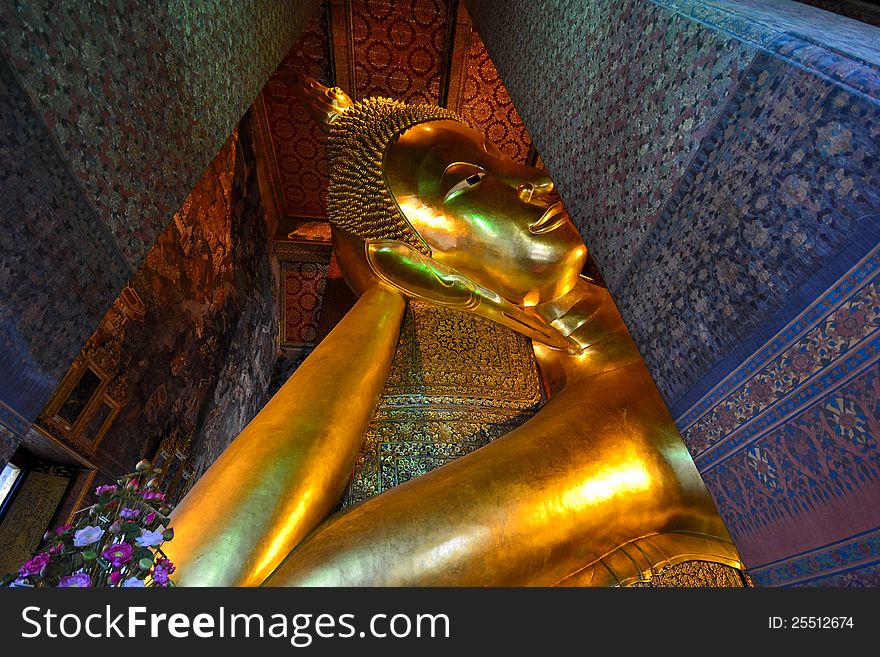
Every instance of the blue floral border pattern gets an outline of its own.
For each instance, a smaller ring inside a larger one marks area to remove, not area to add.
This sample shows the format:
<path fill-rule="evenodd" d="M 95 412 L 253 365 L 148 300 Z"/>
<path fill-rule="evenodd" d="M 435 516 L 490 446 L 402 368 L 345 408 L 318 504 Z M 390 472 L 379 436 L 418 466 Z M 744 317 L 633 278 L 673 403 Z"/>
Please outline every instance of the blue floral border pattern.
<path fill-rule="evenodd" d="M 875 543 L 856 542 L 859 532 L 877 532 L 880 521 L 875 502 L 880 486 L 880 454 L 877 447 L 880 424 L 880 246 L 876 247 L 823 295 L 678 421 L 685 439 L 735 541 L 743 553 L 758 584 L 777 585 L 806 581 L 809 563 L 809 580 L 818 585 L 858 585 L 875 576 L 860 569 L 880 553 Z M 749 562 L 750 554 L 766 554 L 759 545 L 772 537 L 776 554 L 805 545 L 811 548 L 809 560 L 787 557 L 764 564 Z M 817 552 L 810 544 L 809 536 L 835 539 Z M 861 546 L 841 549 L 837 543 Z"/>
<path fill-rule="evenodd" d="M 788 417 L 817 396 L 876 363 L 878 350 L 877 330 L 880 324 L 880 246 L 876 248 L 841 280 L 692 408 L 678 418 L 677 423 L 698 464 L 704 469 L 722 460 L 775 423 Z"/>
<path fill-rule="evenodd" d="M 874 530 L 818 549 L 795 555 L 750 571 L 750 575 L 755 583 L 760 586 L 851 586 L 880 585 L 880 530 Z"/>

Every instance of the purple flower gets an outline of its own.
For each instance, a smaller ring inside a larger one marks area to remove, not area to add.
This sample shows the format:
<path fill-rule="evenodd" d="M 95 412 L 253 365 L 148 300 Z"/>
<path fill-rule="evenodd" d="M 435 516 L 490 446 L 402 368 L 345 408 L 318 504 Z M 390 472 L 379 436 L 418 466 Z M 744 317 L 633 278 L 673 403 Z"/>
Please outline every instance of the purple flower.
<path fill-rule="evenodd" d="M 110 583 L 114 586 L 118 585 L 122 577 L 122 573 L 119 571 L 112 571 L 109 575 L 109 579 Z"/>
<path fill-rule="evenodd" d="M 169 572 L 157 564 L 153 569 L 152 574 L 153 580 L 157 585 L 165 587 L 168 586 L 169 580 Z"/>
<path fill-rule="evenodd" d="M 103 485 L 97 487 L 95 491 L 95 495 L 99 496 L 115 492 L 117 489 L 117 485 Z"/>
<path fill-rule="evenodd" d="M 136 538 L 136 542 L 143 547 L 150 547 L 160 545 L 164 540 L 162 531 L 155 530 L 157 531 L 142 530 L 141 536 Z"/>
<path fill-rule="evenodd" d="M 133 550 L 131 545 L 124 543 L 118 543 L 108 547 L 103 553 L 103 557 L 115 568 L 119 568 L 124 564 L 131 560 Z"/>
<path fill-rule="evenodd" d="M 151 511 L 144 518 L 144 522 L 147 526 L 151 524 L 155 521 L 156 517 L 156 513 Z"/>
<path fill-rule="evenodd" d="M 74 545 L 77 547 L 83 547 L 99 541 L 105 532 L 103 528 L 96 526 L 87 526 L 75 532 L 74 537 Z"/>
<path fill-rule="evenodd" d="M 131 577 L 123 581 L 122 587 L 144 587 L 146 582 L 136 577 Z"/>
<path fill-rule="evenodd" d="M 56 536 L 59 536 L 69 531 L 75 527 L 71 524 L 66 524 L 60 526 L 55 529 Z"/>
<path fill-rule="evenodd" d="M 125 507 L 120 512 L 120 517 L 127 520 L 131 520 L 136 519 L 140 515 L 140 511 L 135 509 Z"/>
<path fill-rule="evenodd" d="M 176 568 L 172 562 L 168 559 L 163 557 L 157 561 L 157 565 L 161 567 L 166 570 L 170 574 L 175 572 Z"/>
<path fill-rule="evenodd" d="M 176 569 L 172 562 L 166 558 L 162 558 L 158 560 L 153 569 L 152 576 L 155 583 L 160 586 L 166 587 L 169 583 L 169 575 L 173 573 Z"/>
<path fill-rule="evenodd" d="M 141 495 L 144 500 L 156 500 L 165 501 L 165 493 L 160 491 L 151 491 L 147 490 L 149 491 L 144 491 Z"/>
<path fill-rule="evenodd" d="M 50 555 L 47 551 L 36 555 L 19 568 L 19 576 L 26 577 L 33 575 L 38 575 L 43 567 L 50 561 Z"/>
<path fill-rule="evenodd" d="M 73 575 L 69 575 L 61 578 L 58 584 L 58 587 L 91 587 L 91 581 L 90 576 L 86 573 L 78 573 Z"/>

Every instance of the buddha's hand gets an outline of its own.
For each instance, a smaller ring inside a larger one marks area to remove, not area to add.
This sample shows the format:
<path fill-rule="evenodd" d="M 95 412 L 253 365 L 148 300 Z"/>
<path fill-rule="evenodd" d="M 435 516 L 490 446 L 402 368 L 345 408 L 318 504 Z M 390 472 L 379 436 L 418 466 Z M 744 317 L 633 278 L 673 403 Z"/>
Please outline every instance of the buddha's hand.
<path fill-rule="evenodd" d="M 547 346 L 559 349 L 571 348 L 573 343 L 540 317 L 510 302 L 491 290 L 478 284 L 460 272 L 421 253 L 405 243 L 395 240 L 369 240 L 365 244 L 366 255 L 370 268 L 377 277 L 409 298 L 421 300 L 467 312 L 495 321 Z"/>

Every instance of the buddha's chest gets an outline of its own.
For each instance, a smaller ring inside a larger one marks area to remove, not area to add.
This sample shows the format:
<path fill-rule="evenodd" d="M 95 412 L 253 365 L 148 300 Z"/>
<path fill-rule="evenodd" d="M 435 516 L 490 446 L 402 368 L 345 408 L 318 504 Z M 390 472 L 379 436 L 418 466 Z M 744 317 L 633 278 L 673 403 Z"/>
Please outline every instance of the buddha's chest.
<path fill-rule="evenodd" d="M 390 374 L 378 408 L 370 424 L 340 507 L 361 501 L 469 453 L 519 426 L 535 414 L 543 403 L 542 386 L 530 340 L 504 327 L 474 316 L 413 301 L 406 312 Z"/>

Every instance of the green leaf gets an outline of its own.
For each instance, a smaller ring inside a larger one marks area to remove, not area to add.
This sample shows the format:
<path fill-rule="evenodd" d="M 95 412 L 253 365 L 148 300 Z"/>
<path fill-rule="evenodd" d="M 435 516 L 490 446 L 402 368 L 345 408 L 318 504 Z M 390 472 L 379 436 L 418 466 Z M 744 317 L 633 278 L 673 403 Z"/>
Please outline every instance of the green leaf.
<path fill-rule="evenodd" d="M 152 562 L 153 555 L 149 548 L 143 547 L 137 547 L 133 553 L 133 560 L 138 561 L 142 559 L 150 559 Z"/>
<path fill-rule="evenodd" d="M 139 536 L 141 532 L 141 528 L 137 523 L 131 522 L 126 522 L 122 527 L 122 532 L 127 537 L 132 535 Z"/>

